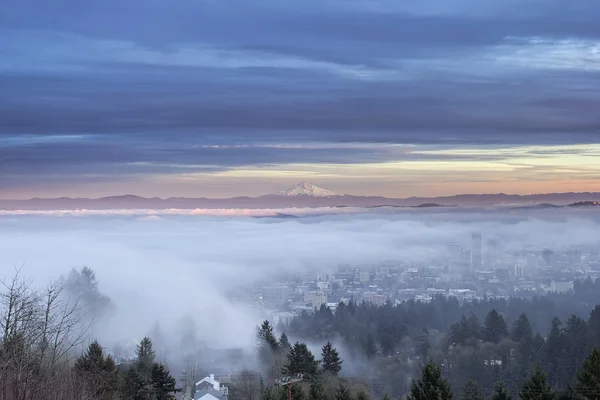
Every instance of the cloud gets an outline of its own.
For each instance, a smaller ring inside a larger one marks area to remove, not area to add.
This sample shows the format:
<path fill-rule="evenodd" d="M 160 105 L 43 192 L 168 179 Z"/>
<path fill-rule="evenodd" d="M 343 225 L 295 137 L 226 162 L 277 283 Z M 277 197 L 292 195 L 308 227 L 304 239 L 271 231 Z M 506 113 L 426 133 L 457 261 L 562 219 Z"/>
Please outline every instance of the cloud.
<path fill-rule="evenodd" d="M 598 217 L 588 213 L 531 213 L 521 216 L 503 212 L 463 211 L 457 212 L 408 212 L 306 217 L 302 219 L 273 221 L 235 217 L 198 216 L 191 218 L 157 213 L 162 219 L 142 220 L 115 214 L 103 217 L 88 214 L 74 218 L 52 218 L 42 216 L 0 217 L 0 232 L 6 238 L 0 244 L 3 265 L 1 279 L 11 273 L 11 265 L 25 265 L 23 272 L 41 286 L 74 268 L 86 265 L 95 270 L 102 291 L 111 297 L 118 308 L 111 321 L 104 321 L 98 333 L 102 341 L 138 339 L 149 331 L 156 319 L 168 332 L 183 316 L 190 315 L 198 324 L 201 337 L 211 345 L 252 347 L 254 327 L 267 315 L 256 307 L 227 300 L 226 293 L 241 286 L 263 282 L 282 274 L 296 275 L 305 271 L 334 271 L 339 264 L 371 265 L 390 260 L 406 264 L 429 262 L 445 251 L 447 244 L 459 242 L 468 248 L 471 231 L 482 231 L 485 238 L 497 238 L 506 249 L 532 246 L 591 245 L 597 243 Z M 210 324 L 204 323 L 207 315 L 211 316 Z"/>
<path fill-rule="evenodd" d="M 39 185 L 41 181 L 79 185 L 83 181 L 152 179 L 156 174 L 168 175 L 179 169 L 201 169 L 217 173 L 233 167 L 283 163 L 336 164 L 403 161 L 407 155 L 366 148 L 370 145 L 386 143 L 460 147 L 466 145 L 583 144 L 598 143 L 600 78 L 598 51 L 600 39 L 595 18 L 600 12 L 600 4 L 594 0 L 456 1 L 292 1 L 194 1 L 90 0 L 85 7 L 72 0 L 27 0 L 0 4 L 0 15 L 5 16 L 0 33 L 0 160 L 4 186 Z M 316 142 L 324 147 L 308 151 L 284 147 Z M 344 154 L 334 146 L 349 143 L 365 144 Z M 204 145 L 217 148 L 198 151 Z"/>

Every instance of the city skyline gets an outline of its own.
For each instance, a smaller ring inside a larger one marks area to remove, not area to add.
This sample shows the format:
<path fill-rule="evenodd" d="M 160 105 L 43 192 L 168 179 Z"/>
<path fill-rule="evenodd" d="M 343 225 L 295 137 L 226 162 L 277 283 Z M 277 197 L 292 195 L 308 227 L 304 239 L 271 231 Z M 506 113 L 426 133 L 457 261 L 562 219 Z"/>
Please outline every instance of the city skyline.
<path fill-rule="evenodd" d="M 339 193 L 398 198 L 490 193 L 527 194 L 565 192 L 597 192 L 600 187 L 600 60 L 599 3 L 593 0 L 541 2 L 537 0 L 485 2 L 470 0 L 381 1 L 279 2 L 264 0 L 218 2 L 196 1 L 89 0 L 85 6 L 72 0 L 25 0 L 0 4 L 0 54 L 0 199 L 23 199 L 37 197 L 97 197 L 130 194 L 148 197 L 227 197 L 264 195 L 307 181 Z"/>

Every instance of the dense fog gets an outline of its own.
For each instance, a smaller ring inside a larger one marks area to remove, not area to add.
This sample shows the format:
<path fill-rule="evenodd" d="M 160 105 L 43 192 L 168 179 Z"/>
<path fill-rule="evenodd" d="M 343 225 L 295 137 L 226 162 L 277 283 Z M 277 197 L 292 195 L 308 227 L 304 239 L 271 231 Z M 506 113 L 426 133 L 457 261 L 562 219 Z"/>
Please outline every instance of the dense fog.
<path fill-rule="evenodd" d="M 116 214 L 68 216 L 44 215 L 24 216 L 4 215 L 0 221 L 0 252 L 3 256 L 1 274 L 3 279 L 9 278 L 17 267 L 23 266 L 22 274 L 35 279 L 35 284 L 44 285 L 76 268 L 87 266 L 95 271 L 100 291 L 109 297 L 115 305 L 114 315 L 100 323 L 95 332 L 99 339 L 107 343 L 135 340 L 149 332 L 157 321 L 164 332 L 173 331 L 184 316 L 195 320 L 199 338 L 216 347 L 248 347 L 254 343 L 254 328 L 266 315 L 258 307 L 229 301 L 225 294 L 227 290 L 280 276 L 311 271 L 334 271 L 339 264 L 368 265 L 391 260 L 407 264 L 435 261 L 451 242 L 468 247 L 471 233 L 479 230 L 487 238 L 497 238 L 506 249 L 512 247 L 598 243 L 599 222 L 588 212 L 538 212 L 525 216 L 499 211 L 425 211 L 416 212 L 392 212 L 314 216 L 288 219 L 271 218 L 162 215 L 158 218 L 136 215 L 125 216 Z"/>

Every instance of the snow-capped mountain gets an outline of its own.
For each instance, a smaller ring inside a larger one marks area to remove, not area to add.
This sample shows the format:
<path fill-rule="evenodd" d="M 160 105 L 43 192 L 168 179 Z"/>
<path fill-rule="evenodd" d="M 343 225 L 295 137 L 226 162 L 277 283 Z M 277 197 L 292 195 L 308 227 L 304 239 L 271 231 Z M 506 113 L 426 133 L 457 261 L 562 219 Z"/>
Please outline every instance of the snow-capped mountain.
<path fill-rule="evenodd" d="M 319 187 L 310 183 L 304 182 L 300 182 L 300 183 L 286 190 L 275 193 L 275 195 L 292 197 L 299 196 L 324 197 L 342 196 L 341 194 Z"/>

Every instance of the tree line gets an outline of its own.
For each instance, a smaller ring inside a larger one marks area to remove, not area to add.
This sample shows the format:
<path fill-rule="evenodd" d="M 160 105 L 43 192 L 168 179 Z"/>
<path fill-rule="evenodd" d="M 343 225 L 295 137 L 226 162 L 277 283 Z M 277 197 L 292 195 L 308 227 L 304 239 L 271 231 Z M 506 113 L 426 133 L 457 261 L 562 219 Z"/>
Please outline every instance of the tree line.
<path fill-rule="evenodd" d="M 303 313 L 287 324 L 278 324 L 276 329 L 300 340 L 310 342 L 329 341 L 342 347 L 344 359 L 348 362 L 347 374 L 362 377 L 374 394 L 393 393 L 399 396 L 409 391 L 411 379 L 417 375 L 427 360 L 431 358 L 438 364 L 453 387 L 461 388 L 470 380 L 483 388 L 483 394 L 489 396 L 496 381 L 502 381 L 512 395 L 516 396 L 535 365 L 539 364 L 546 375 L 547 381 L 553 390 L 564 390 L 574 383 L 585 359 L 593 348 L 600 348 L 600 305 L 590 310 L 590 304 L 599 303 L 600 292 L 597 281 L 586 280 L 576 283 L 574 292 L 560 295 L 555 294 L 529 299 L 490 299 L 462 304 L 455 298 L 436 297 L 429 303 L 410 301 L 395 305 L 390 303 L 379 307 L 364 303 L 340 303 L 335 312 L 324 306 L 312 313 Z M 574 305 L 579 315 L 564 313 L 565 305 Z M 552 316 L 552 312 L 559 314 L 562 318 Z"/>
<path fill-rule="evenodd" d="M 144 338 L 137 347 L 136 358 L 129 362 L 117 364 L 111 356 L 107 355 L 97 341 L 90 341 L 95 319 L 111 309 L 111 301 L 99 292 L 94 272 L 85 267 L 80 270 L 73 270 L 68 276 L 50 284 L 43 290 L 37 289 L 17 271 L 10 281 L 0 281 L 0 400 L 26 400 L 33 399 L 56 400 L 172 400 L 177 391 L 175 379 L 171 376 L 166 366 L 155 361 L 155 354 L 150 339 Z"/>

